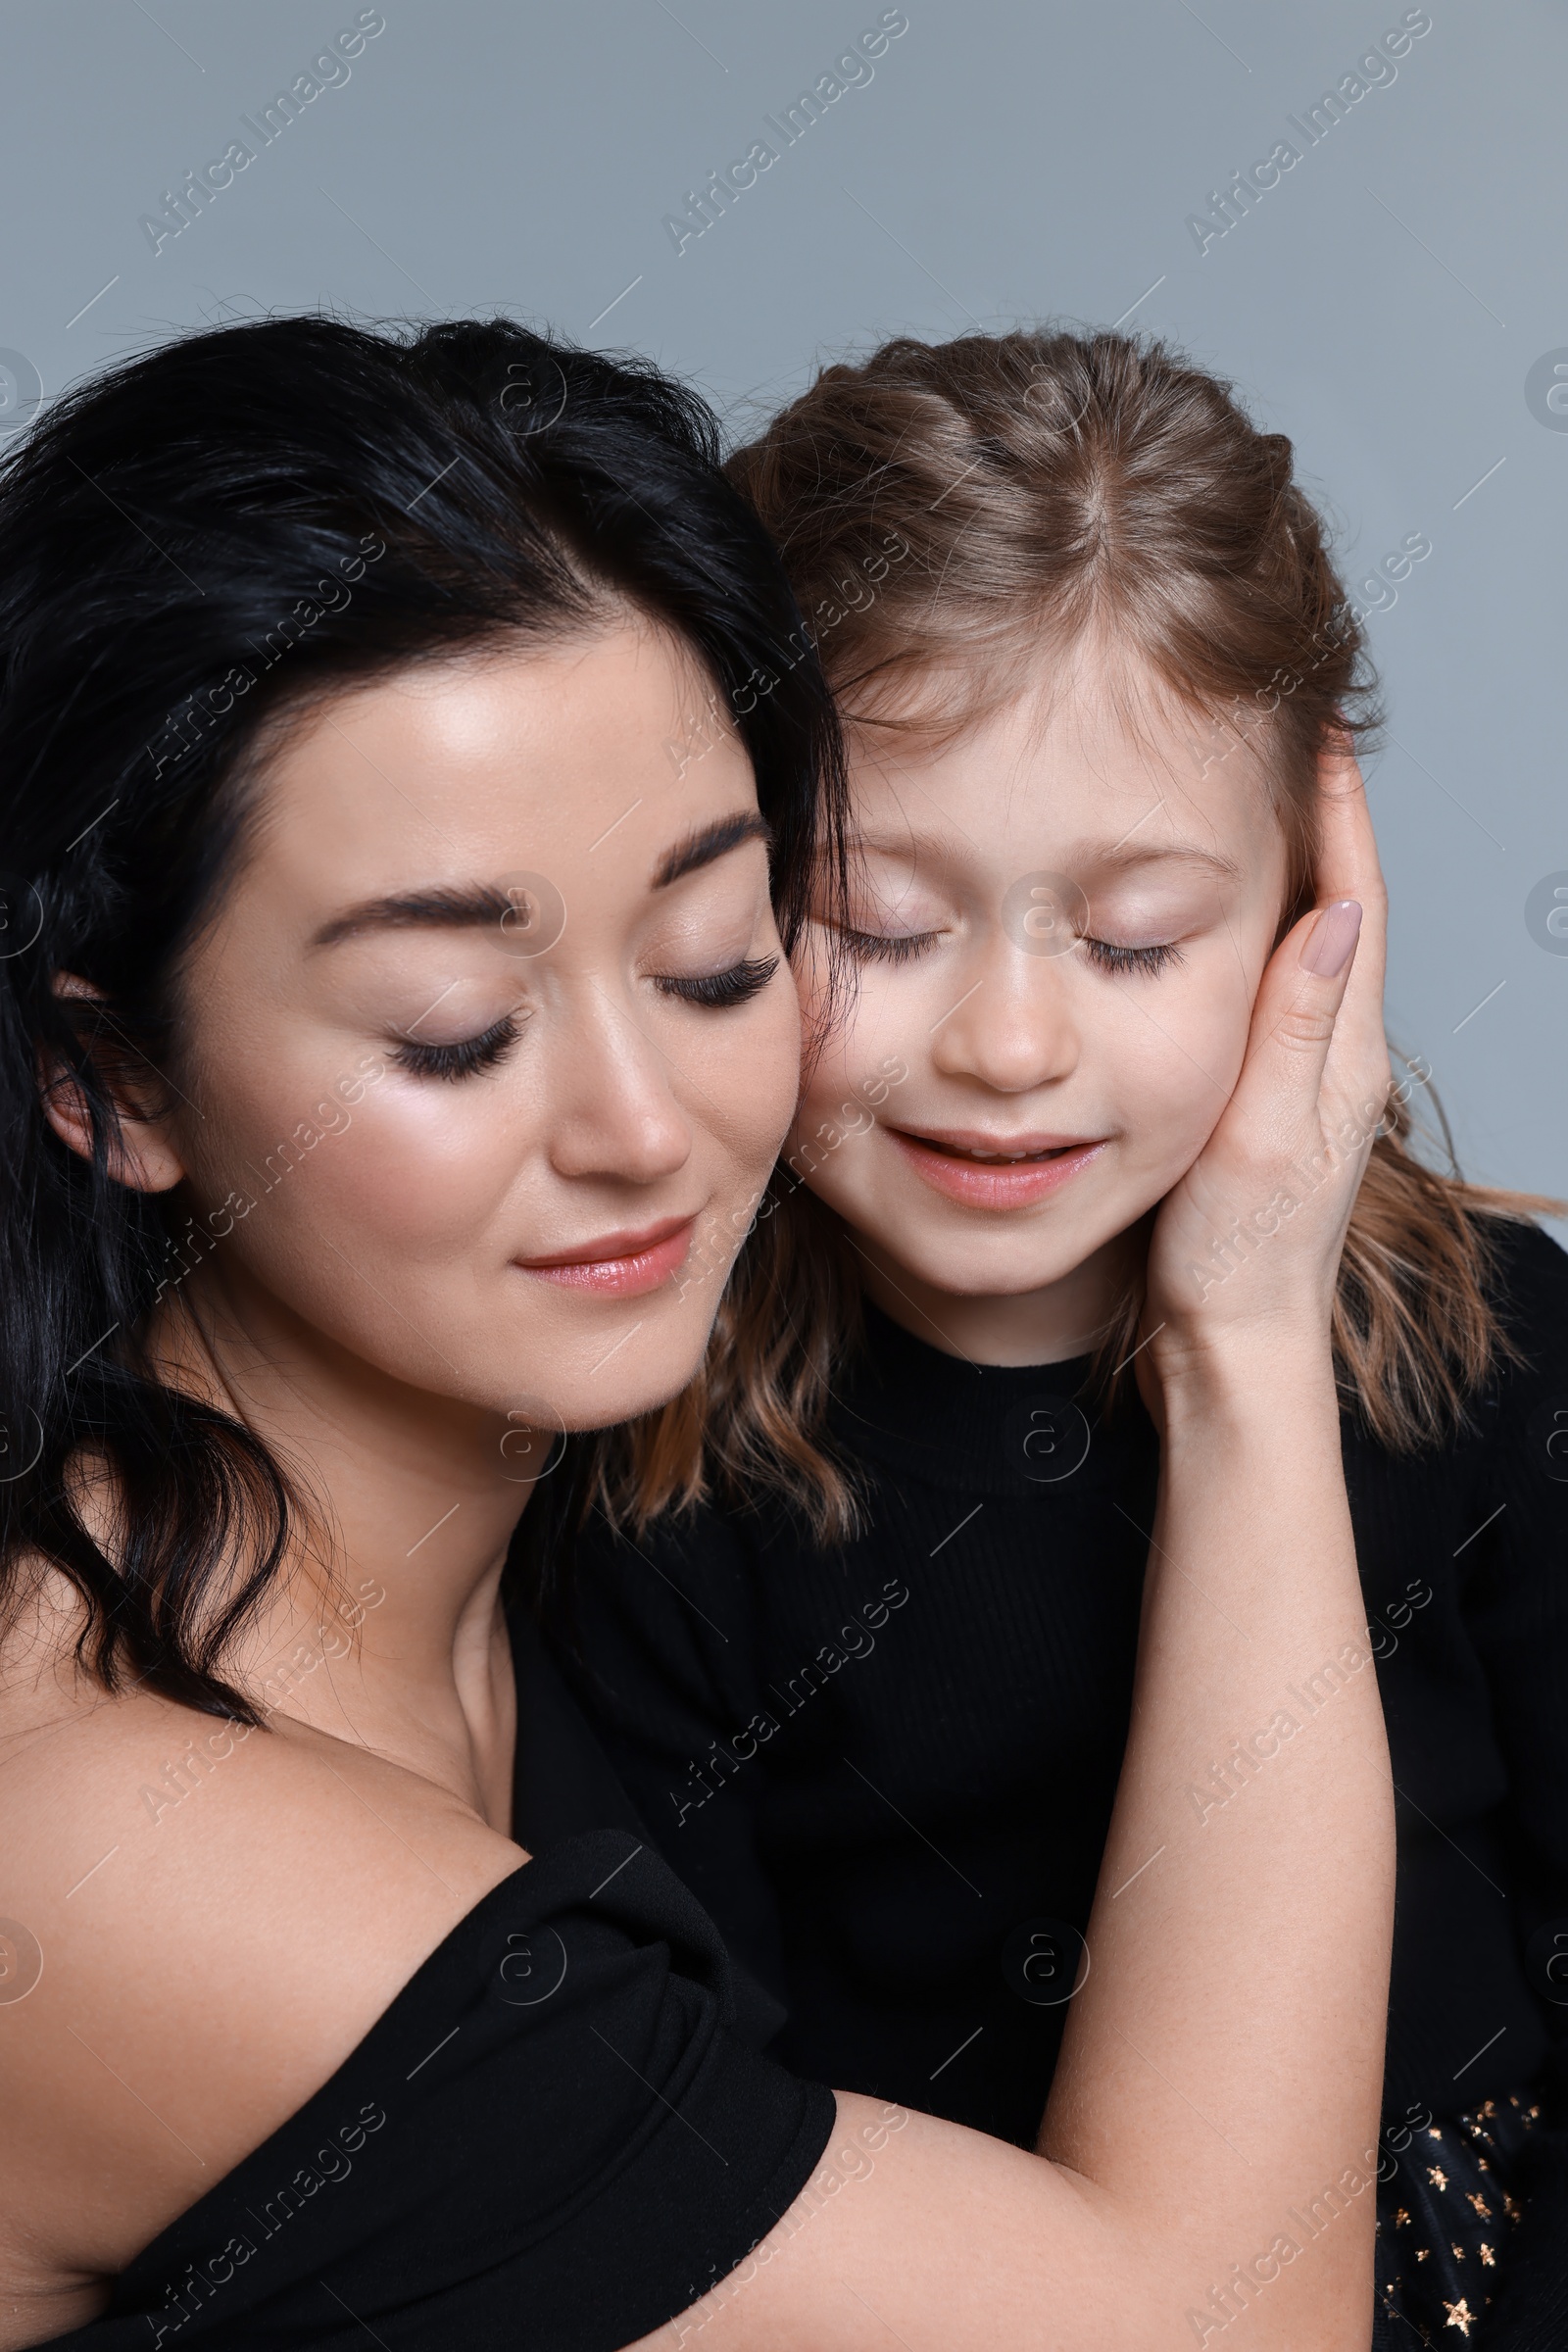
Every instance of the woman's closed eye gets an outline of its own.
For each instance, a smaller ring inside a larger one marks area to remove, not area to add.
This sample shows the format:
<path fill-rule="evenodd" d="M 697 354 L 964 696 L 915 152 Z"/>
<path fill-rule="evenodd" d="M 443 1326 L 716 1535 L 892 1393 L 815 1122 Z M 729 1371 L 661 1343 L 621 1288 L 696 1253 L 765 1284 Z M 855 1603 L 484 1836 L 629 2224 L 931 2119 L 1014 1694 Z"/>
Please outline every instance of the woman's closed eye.
<path fill-rule="evenodd" d="M 430 1044 L 408 1037 L 401 1041 L 390 1057 L 396 1065 L 414 1075 L 457 1081 L 494 1067 L 506 1056 L 520 1035 L 524 1016 L 510 1011 L 472 1038 L 445 1044 Z"/>
<path fill-rule="evenodd" d="M 654 982 L 662 994 L 708 1009 L 723 1009 L 741 1005 L 763 990 L 779 968 L 779 956 L 774 955 L 754 958 L 747 958 L 714 973 L 694 976 L 661 975 Z"/>
<path fill-rule="evenodd" d="M 516 1044 L 528 1015 L 510 1011 L 471 1038 L 437 1045 L 409 1037 L 400 1040 L 390 1057 L 396 1066 L 416 1076 L 455 1082 L 495 1068 Z M 662 993 L 714 1010 L 743 1004 L 766 986 L 780 966 L 778 956 L 742 960 L 715 973 L 691 976 L 660 976 L 655 983 Z"/>

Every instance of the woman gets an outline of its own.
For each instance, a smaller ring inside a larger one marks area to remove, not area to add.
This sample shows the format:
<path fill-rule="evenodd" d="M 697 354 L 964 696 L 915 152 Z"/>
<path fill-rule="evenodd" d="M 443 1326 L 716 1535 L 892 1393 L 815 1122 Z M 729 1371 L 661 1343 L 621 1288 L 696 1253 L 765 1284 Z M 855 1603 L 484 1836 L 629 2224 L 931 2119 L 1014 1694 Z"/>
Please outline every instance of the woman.
<path fill-rule="evenodd" d="M 617 1557 L 597 1525 L 582 1566 L 580 1685 L 653 1836 L 790 2015 L 775 2050 L 799 2070 L 906 2099 L 928 2092 L 940 2113 L 1028 2142 L 1050 2086 L 1065 2007 L 1022 1995 L 1004 1959 L 1017 1923 L 1052 1920 L 1067 1952 L 1087 1928 L 1127 1726 L 1158 1441 L 1132 1389 L 1150 1215 L 1200 1151 L 1245 1052 L 1257 980 L 1278 938 L 1312 901 L 1324 739 L 1370 702 L 1362 625 L 1282 436 L 1261 431 L 1225 386 L 1167 348 L 1116 334 L 1019 333 L 898 342 L 822 374 L 729 468 L 770 526 L 848 712 L 858 876 L 843 940 L 859 970 L 855 1002 L 816 1066 L 708 1368 L 710 1507 L 631 1531 Z M 1401 1806 L 1380 2268 L 1392 2339 L 1440 2341 L 1519 2300 L 1536 2246 L 1535 2327 L 1567 2292 L 1568 2136 L 1545 2127 L 1546 2062 L 1564 2028 L 1539 1958 L 1568 1925 L 1566 1489 L 1547 1450 L 1568 1383 L 1568 1259 L 1529 1216 L 1553 1204 L 1467 1185 L 1407 1150 L 1418 1061 L 1376 1146 L 1351 1217 L 1334 1310 L 1348 1481 Z M 1309 1723 L 1324 1687 L 1297 1680 L 1268 1728 L 1236 1724 L 1191 1780 L 1199 1821 L 1244 1803 L 1274 1748 Z M 1246 1286 L 1321 1172 L 1303 1162 L 1283 1191 L 1208 1236 L 1184 1272 L 1195 1292 Z M 642 1507 L 682 1492 L 674 1407 L 632 1464 Z M 1431 550 L 1417 533 L 1386 564 L 1401 580 Z M 897 1612 L 865 1620 L 890 1579 Z"/>
<path fill-rule="evenodd" d="M 678 1279 L 705 1230 L 742 1218 L 793 1115 L 801 1049 L 785 951 L 835 865 L 832 720 L 810 662 L 747 704 L 746 679 L 780 665 L 796 613 L 758 526 L 714 472 L 708 417 L 668 385 L 494 323 L 393 338 L 286 319 L 190 339 L 58 404 L 0 488 L 0 740 L 14 933 L 4 971 L 6 1517 L 0 1820 L 7 1861 L 0 2084 L 7 2118 L 0 2342 L 589 2346 L 689 2339 L 771 2347 L 1169 2341 L 1365 2343 L 1391 1847 L 1386 1759 L 1339 1470 L 1328 1326 L 1338 1247 L 1383 1093 L 1380 887 L 1360 794 L 1345 780 L 1324 849 L 1325 895 L 1273 959 L 1236 1096 L 1155 1236 L 1142 1376 L 1167 1432 L 1139 1709 L 1083 1986 L 1037 2154 L 790 2077 L 734 2035 L 725 1956 L 706 1919 L 636 1838 L 590 1833 L 530 1855 L 512 1835 L 516 1707 L 502 1584 L 514 1525 L 561 1434 L 643 1413 L 690 1378 L 707 1341 L 712 1287 Z M 1345 1669 L 1337 1705 L 1233 1815 L 1199 1829 L 1180 1785 L 1232 1722 L 1267 1721 L 1283 1682 L 1330 1658 Z M 1331 1129 L 1339 1168 L 1253 1281 L 1194 1301 L 1178 1275 L 1217 1213 L 1238 1213 Z"/>

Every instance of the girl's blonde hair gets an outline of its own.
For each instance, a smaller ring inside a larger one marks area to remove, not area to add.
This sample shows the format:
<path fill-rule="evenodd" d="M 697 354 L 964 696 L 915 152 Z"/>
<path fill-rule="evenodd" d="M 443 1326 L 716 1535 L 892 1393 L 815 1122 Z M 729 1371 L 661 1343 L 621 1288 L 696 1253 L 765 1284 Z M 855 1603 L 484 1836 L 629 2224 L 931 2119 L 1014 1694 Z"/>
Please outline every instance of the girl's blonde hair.
<path fill-rule="evenodd" d="M 1293 477 L 1290 440 L 1257 430 L 1226 386 L 1160 344 L 1117 335 L 1028 331 L 930 345 L 900 337 L 858 366 L 833 365 L 727 466 L 782 549 L 797 599 L 847 714 L 871 725 L 958 728 L 1013 692 L 1045 633 L 1061 646 L 1093 627 L 1131 647 L 1210 729 L 1211 759 L 1253 745 L 1287 839 L 1289 876 L 1281 936 L 1313 902 L 1318 755 L 1336 729 L 1363 736 L 1376 720 L 1361 618 L 1336 572 L 1317 512 Z M 711 1494 L 734 1503 L 769 1491 L 789 1495 L 826 1541 L 855 1524 L 854 1486 L 823 1436 L 830 1376 L 857 1341 L 860 1290 L 841 1220 L 782 1168 L 730 1278 L 703 1371 L 680 1398 L 597 1446 L 592 1482 L 607 1516 L 635 1524 Z M 1413 1155 L 1409 1083 L 1395 1089 L 1354 1207 L 1341 1269 L 1333 1331 L 1342 1394 L 1383 1445 L 1406 1452 L 1437 1442 L 1462 1421 L 1467 1400 L 1512 1347 L 1493 1301 L 1496 1225 L 1561 1204 L 1468 1184 Z M 1102 1341 L 1095 1369 L 1108 1403 L 1141 1308 L 1132 1292 Z"/>

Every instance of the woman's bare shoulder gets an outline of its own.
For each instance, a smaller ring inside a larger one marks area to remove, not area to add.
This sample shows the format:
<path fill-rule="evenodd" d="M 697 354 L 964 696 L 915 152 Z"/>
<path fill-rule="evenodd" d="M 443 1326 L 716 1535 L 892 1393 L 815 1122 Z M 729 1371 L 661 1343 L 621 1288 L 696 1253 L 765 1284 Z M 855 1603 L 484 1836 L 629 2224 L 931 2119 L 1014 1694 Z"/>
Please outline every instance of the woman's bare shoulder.
<path fill-rule="evenodd" d="M 7 2116 L 8 2186 L 0 2195 L 0 2267 L 87 2298 L 44 2328 L 0 2340 L 24 2344 L 91 2313 L 104 2280 L 289 2118 L 341 2064 L 419 1966 L 477 1902 L 527 1857 L 454 1797 L 399 1765 L 282 1718 L 256 1729 L 203 1715 L 140 1689 L 109 1694 L 69 1671 L 19 1673 L 0 1658 L 0 1850 L 6 1854 L 0 1936 L 0 2104 Z"/>

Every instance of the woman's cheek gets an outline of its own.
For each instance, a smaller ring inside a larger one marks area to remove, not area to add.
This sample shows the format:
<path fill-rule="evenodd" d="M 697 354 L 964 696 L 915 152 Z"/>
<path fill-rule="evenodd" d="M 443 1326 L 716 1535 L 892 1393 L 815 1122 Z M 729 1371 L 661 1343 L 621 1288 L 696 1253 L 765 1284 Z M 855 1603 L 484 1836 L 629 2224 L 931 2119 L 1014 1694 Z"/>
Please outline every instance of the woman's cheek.
<path fill-rule="evenodd" d="M 413 1081 L 393 1070 L 367 1103 L 330 1173 L 331 1209 L 363 1217 L 390 1240 L 407 1236 L 426 1249 L 447 1237 L 461 1237 L 486 1221 L 510 1190 L 530 1151 L 526 1117 L 505 1080 Z"/>
<path fill-rule="evenodd" d="M 359 1102 L 331 1119 L 305 1119 L 257 1133 L 248 1158 L 258 1212 L 250 1219 L 254 1246 L 287 1250 L 306 1245 L 312 1232 L 338 1234 L 350 1250 L 391 1248 L 426 1256 L 482 1226 L 514 1180 L 523 1152 L 515 1108 L 480 1081 L 466 1086 L 416 1081 L 385 1063 Z"/>
<path fill-rule="evenodd" d="M 694 1059 L 686 1040 L 671 1050 L 676 1088 L 696 1128 L 710 1130 L 749 1185 L 764 1183 L 795 1116 L 799 1097 L 802 1024 L 798 1002 L 786 977 L 781 976 L 740 1016 L 713 1015 L 702 1054 Z M 683 1086 L 679 1074 L 683 1065 L 700 1075 L 701 1092 Z"/>

